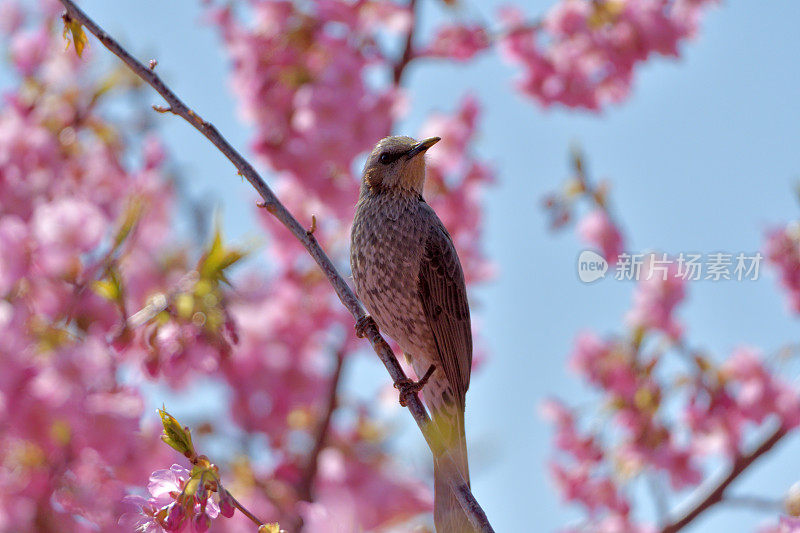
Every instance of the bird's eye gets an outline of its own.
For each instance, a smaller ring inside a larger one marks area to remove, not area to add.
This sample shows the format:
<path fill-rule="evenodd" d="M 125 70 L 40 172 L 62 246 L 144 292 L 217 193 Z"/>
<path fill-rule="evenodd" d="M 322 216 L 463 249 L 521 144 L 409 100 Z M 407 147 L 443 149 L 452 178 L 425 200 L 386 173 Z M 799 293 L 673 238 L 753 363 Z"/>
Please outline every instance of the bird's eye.
<path fill-rule="evenodd" d="M 380 155 L 379 160 L 382 164 L 388 164 L 392 161 L 392 157 L 391 156 L 388 152 L 385 152 Z"/>

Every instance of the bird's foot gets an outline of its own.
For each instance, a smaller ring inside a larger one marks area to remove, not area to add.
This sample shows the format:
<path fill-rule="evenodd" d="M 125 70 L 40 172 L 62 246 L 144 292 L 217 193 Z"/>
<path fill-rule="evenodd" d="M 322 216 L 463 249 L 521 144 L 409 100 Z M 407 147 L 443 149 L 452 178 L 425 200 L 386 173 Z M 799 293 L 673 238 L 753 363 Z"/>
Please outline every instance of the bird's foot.
<path fill-rule="evenodd" d="M 394 383 L 394 387 L 400 391 L 399 398 L 399 402 L 402 407 L 406 407 L 407 403 L 408 397 L 416 394 L 422 390 L 437 367 L 435 365 L 431 365 L 424 375 L 420 380 L 416 381 L 406 378 Z"/>
<path fill-rule="evenodd" d="M 379 330 L 377 324 L 374 320 L 370 315 L 367 314 L 360 317 L 356 322 L 355 327 L 355 331 L 358 338 L 362 338 L 366 337 L 366 331 L 369 327 L 374 326 L 376 330 Z"/>

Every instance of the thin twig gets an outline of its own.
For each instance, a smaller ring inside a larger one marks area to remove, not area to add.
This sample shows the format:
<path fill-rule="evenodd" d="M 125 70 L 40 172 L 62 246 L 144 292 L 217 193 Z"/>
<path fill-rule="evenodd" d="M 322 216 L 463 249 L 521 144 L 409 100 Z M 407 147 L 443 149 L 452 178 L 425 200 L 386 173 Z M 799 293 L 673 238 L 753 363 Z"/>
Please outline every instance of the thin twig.
<path fill-rule="evenodd" d="M 183 118 L 208 139 L 236 168 L 259 193 L 267 210 L 291 231 L 317 263 L 333 287 L 338 297 L 356 321 L 365 316 L 363 307 L 319 244 L 313 234 L 309 235 L 306 230 L 279 200 L 266 183 L 247 160 L 227 141 L 211 123 L 205 121 L 182 101 L 163 81 L 155 72 L 139 62 L 70 0 L 60 0 L 67 10 L 67 16 L 77 21 L 87 29 L 109 50 L 123 61 L 135 74 L 152 87 L 165 99 L 171 112 Z M 407 397 L 407 407 L 414 418 L 456 497 L 471 522 L 479 531 L 488 532 L 493 530 L 484 512 L 474 497 L 439 435 L 417 394 Z M 400 383 L 407 378 L 393 351 L 374 325 L 370 324 L 365 331 L 366 336 L 395 383 Z"/>
<path fill-rule="evenodd" d="M 766 436 L 757 447 L 748 453 L 737 457 L 731 466 L 727 474 L 712 487 L 705 491 L 705 496 L 699 496 L 699 501 L 690 509 L 660 529 L 660 533 L 675 533 L 688 525 L 704 512 L 714 505 L 723 501 L 726 489 L 749 467 L 761 456 L 771 449 L 789 432 L 784 426 L 780 425 Z"/>
<path fill-rule="evenodd" d="M 341 379 L 344 360 L 344 354 L 341 349 L 336 355 L 336 366 L 330 382 L 330 389 L 327 401 L 324 415 L 317 428 L 313 447 L 309 454 L 299 485 L 298 493 L 300 498 L 306 501 L 311 501 L 313 484 L 316 475 L 319 455 L 326 443 L 326 440 L 332 416 L 337 406 L 338 400 L 338 390 Z"/>
<path fill-rule="evenodd" d="M 308 235 L 313 235 L 316 230 L 317 224 L 316 218 L 314 214 L 312 214 L 311 217 L 311 225 L 307 232 Z"/>
<path fill-rule="evenodd" d="M 734 495 L 730 496 L 725 496 L 720 503 L 723 504 L 733 505 L 738 508 L 742 507 L 746 507 L 754 510 L 772 513 L 779 513 L 783 508 L 783 502 L 778 499 L 773 499 L 752 495 Z"/>
<path fill-rule="evenodd" d="M 411 18 L 409 24 L 403 49 L 399 59 L 393 69 L 393 82 L 395 86 L 399 86 L 406 68 L 414 56 L 413 43 L 416 26 L 417 12 L 417 0 L 409 0 L 408 8 L 410 12 Z"/>
<path fill-rule="evenodd" d="M 246 508 L 229 492 L 228 494 L 234 505 L 238 510 L 254 523 L 259 526 L 266 523 L 262 521 Z"/>
<path fill-rule="evenodd" d="M 586 158 L 578 145 L 572 147 L 571 154 L 574 176 L 580 185 L 581 189 L 584 193 L 596 207 L 602 209 L 615 227 L 619 228 L 620 226 L 608 205 L 608 200 L 605 196 L 605 194 L 589 175 L 586 166 Z"/>

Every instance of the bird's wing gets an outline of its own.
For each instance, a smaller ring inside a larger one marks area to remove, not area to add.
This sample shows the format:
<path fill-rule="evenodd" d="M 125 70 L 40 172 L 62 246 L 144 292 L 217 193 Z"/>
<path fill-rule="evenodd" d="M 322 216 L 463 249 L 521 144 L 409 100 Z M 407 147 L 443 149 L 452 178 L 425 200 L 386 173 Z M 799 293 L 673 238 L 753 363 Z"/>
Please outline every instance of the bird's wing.
<path fill-rule="evenodd" d="M 427 321 L 432 331 L 441 364 L 437 371 L 443 370 L 454 391 L 463 410 L 465 395 L 469 384 L 472 358 L 472 342 L 470 316 L 464 276 L 460 262 L 450 236 L 436 215 L 430 210 L 435 222 L 430 228 L 420 266 L 418 281 L 418 292 Z"/>

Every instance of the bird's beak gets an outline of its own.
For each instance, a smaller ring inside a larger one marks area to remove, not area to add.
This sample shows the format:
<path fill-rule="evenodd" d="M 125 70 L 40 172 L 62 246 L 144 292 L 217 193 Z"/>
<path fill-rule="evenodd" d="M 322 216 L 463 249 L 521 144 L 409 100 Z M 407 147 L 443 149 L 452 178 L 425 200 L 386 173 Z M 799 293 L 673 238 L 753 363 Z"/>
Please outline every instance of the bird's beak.
<path fill-rule="evenodd" d="M 417 155 L 424 152 L 442 139 L 439 137 L 430 137 L 419 142 L 415 144 L 407 154 L 407 159 L 411 159 Z"/>

